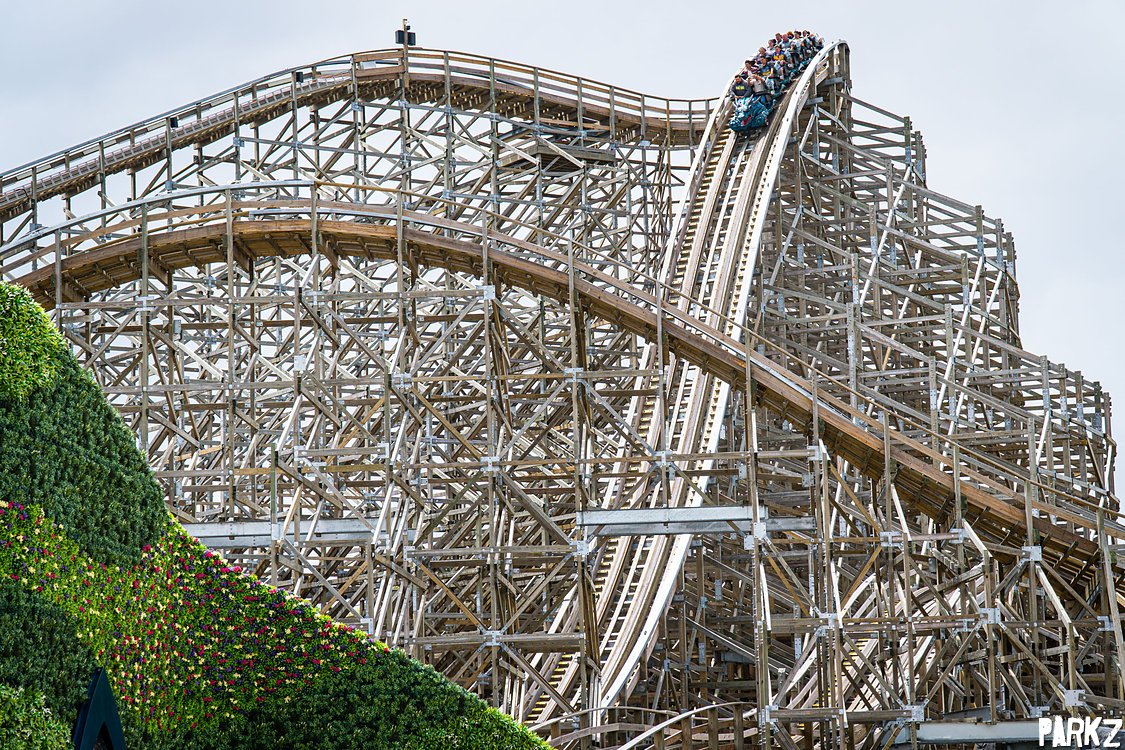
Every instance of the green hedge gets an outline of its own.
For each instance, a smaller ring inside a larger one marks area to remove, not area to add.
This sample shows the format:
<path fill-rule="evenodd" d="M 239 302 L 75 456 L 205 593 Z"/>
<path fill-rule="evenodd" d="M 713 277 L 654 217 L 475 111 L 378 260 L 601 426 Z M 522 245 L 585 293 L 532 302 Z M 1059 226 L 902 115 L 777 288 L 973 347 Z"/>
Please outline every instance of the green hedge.
<path fill-rule="evenodd" d="M 51 386 L 24 392 L 20 398 L 0 398 L 0 498 L 11 498 L 42 507 L 47 515 L 63 524 L 71 536 L 90 554 L 105 562 L 122 562 L 137 558 L 143 545 L 152 543 L 164 529 L 166 513 L 159 488 L 135 445 L 135 438 L 114 409 L 107 403 L 93 379 L 67 351 L 59 349 L 42 361 L 51 373 Z M 29 382 L 40 382 L 44 378 L 28 377 Z M 17 319 L 33 318 L 27 315 L 16 315 Z"/>
<path fill-rule="evenodd" d="M 68 353 L 57 356 L 55 384 L 50 388 L 35 390 L 22 399 L 0 402 L 0 495 L 42 507 L 46 514 L 64 525 L 69 535 L 98 560 L 118 562 L 135 559 L 143 545 L 152 543 L 164 529 L 166 513 L 159 488 L 136 447 L 133 436 L 114 409 L 104 399 L 97 385 Z"/>
<path fill-rule="evenodd" d="M 67 750 L 71 747 L 70 733 L 65 725 L 55 717 L 47 706 L 43 695 L 35 692 L 0 684 L 0 748 L 7 750 Z"/>
<path fill-rule="evenodd" d="M 34 390 L 47 387 L 54 379 L 56 364 L 65 347 L 60 335 L 54 328 L 46 314 L 34 301 L 29 293 L 20 287 L 0 282 L 0 398 L 17 400 L 25 397 Z"/>
<path fill-rule="evenodd" d="M 26 588 L 9 574 L 0 583 L 0 684 L 24 688 L 43 697 L 55 716 L 69 726 L 73 726 L 77 707 L 86 699 L 88 682 L 96 666 L 95 659 L 77 637 L 75 622 L 65 610 L 47 601 L 37 593 Z"/>
<path fill-rule="evenodd" d="M 256 750 L 263 747 L 290 748 L 294 750 L 347 750 L 351 748 L 433 748 L 441 750 L 484 750 L 538 746 L 537 742 L 509 718 L 486 706 L 472 695 L 456 689 L 430 669 L 414 662 L 397 651 L 385 660 L 349 671 L 347 679 L 320 678 L 300 691 L 299 700 L 256 708 L 200 731 L 169 735 L 167 748 L 225 748 L 232 750 Z"/>
<path fill-rule="evenodd" d="M 45 704 L 71 723 L 95 661 L 105 667 L 118 701 L 130 750 L 232 750 L 266 747 L 307 748 L 433 748 L 437 750 L 546 747 L 535 735 L 428 668 L 324 616 L 305 603 L 247 576 L 193 539 L 164 510 L 159 491 L 126 427 L 70 353 L 44 329 L 45 316 L 27 297 L 0 282 L 0 297 L 11 315 L 2 328 L 7 352 L 17 352 L 20 365 L 9 369 L 20 384 L 0 392 L 0 581 L 0 603 L 15 620 L 0 622 L 0 683 L 31 686 L 45 696 Z M 32 629 L 16 626 L 20 619 L 46 624 Z M 31 680 L 25 670 L 42 672 Z"/>
<path fill-rule="evenodd" d="M 259 582 L 201 545 L 170 519 L 168 531 L 131 566 L 105 565 L 88 556 L 37 508 L 0 502 L 0 575 L 20 584 L 59 609 L 74 622 L 76 637 L 106 669 L 122 710 L 123 724 L 140 747 L 230 750 L 253 747 L 384 748 L 542 748 L 536 737 L 430 669 L 322 615 L 307 603 Z"/>

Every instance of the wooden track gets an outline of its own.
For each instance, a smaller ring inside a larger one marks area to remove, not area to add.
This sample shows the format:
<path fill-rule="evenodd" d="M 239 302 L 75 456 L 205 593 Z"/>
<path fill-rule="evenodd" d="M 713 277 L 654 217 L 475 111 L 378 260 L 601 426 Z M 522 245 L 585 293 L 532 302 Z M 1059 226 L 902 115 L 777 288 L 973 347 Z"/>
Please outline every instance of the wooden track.
<path fill-rule="evenodd" d="M 673 308 L 665 308 L 661 327 L 667 337 L 669 351 L 735 388 L 745 388 L 748 361 L 745 346 L 736 339 Z M 945 518 L 954 495 L 954 480 L 945 467 L 949 459 L 903 436 L 887 434 L 892 446 L 889 458 L 900 467 L 895 484 L 913 504 L 936 518 Z M 586 312 L 651 340 L 657 335 L 657 298 L 589 268 L 577 267 L 585 277 L 574 284 Z M 881 477 L 886 461 L 883 435 L 870 418 L 827 394 L 821 394 L 819 412 L 828 449 L 870 476 Z M 438 267 L 480 276 L 483 255 L 479 243 L 435 236 L 433 224 L 471 236 L 480 232 L 473 227 L 404 213 L 404 234 L 410 251 L 409 261 L 421 267 Z M 493 236 L 527 253 L 528 257 L 493 249 L 488 256 L 503 283 L 561 301 L 568 300 L 569 280 L 567 272 L 542 264 L 537 258 L 564 265 L 567 258 L 514 239 Z M 62 261 L 62 279 L 89 294 L 138 279 L 135 263 L 141 241 L 139 237 Z M 149 259 L 170 270 L 224 260 L 226 227 L 213 225 L 149 235 Z M 808 426 L 813 410 L 812 383 L 753 352 L 749 354 L 750 378 L 772 410 Z M 230 226 L 240 257 L 251 259 L 305 254 L 309 251 L 310 221 L 236 221 Z M 974 474 L 981 487 L 962 482 L 961 491 L 978 514 L 973 524 L 986 539 L 1002 539 L 1024 524 L 1024 507 L 1005 488 Z M 326 246 L 337 256 L 395 260 L 396 227 L 320 220 L 318 227 Z M 1097 552 L 1096 545 L 1038 517 L 1034 523 L 1058 566 L 1080 571 L 1083 559 Z M 46 268 L 18 279 L 47 310 L 55 306 L 54 268 Z M 1073 512 L 1073 521 L 1093 525 L 1097 522 L 1089 513 Z M 259 204 L 234 205 L 234 211 L 265 207 Z M 343 205 L 321 204 L 322 209 L 348 209 Z M 1057 507 L 1041 505 L 1043 511 L 1060 512 Z M 415 220 L 429 229 L 410 228 Z M 301 205 L 287 204 L 285 209 L 300 209 Z"/>
<path fill-rule="evenodd" d="M 210 143 L 232 133 L 239 125 L 266 122 L 299 107 L 317 107 L 344 98 L 359 96 L 375 98 L 398 95 L 404 70 L 410 76 L 404 92 L 412 101 L 431 102 L 442 101 L 444 92 L 451 91 L 450 104 L 468 110 L 493 97 L 503 115 L 519 118 L 543 117 L 558 124 L 575 123 L 590 128 L 628 132 L 633 137 L 687 144 L 698 139 L 710 111 L 710 100 L 673 100 L 623 89 L 549 70 L 496 59 L 436 50 L 412 49 L 404 62 L 401 49 L 359 53 L 279 72 L 69 150 L 0 174 L 0 220 L 9 219 L 36 201 L 89 189 L 106 175 L 143 168 L 165 158 L 168 150 Z"/>

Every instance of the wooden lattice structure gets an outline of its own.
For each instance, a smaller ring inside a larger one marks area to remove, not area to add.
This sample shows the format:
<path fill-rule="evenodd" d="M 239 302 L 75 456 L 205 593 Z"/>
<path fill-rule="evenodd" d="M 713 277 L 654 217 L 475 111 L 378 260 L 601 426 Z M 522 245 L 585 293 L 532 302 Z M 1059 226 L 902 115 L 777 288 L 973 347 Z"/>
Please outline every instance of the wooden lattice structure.
<path fill-rule="evenodd" d="M 272 582 L 410 652 L 563 746 L 876 747 L 941 739 L 951 720 L 983 741 L 1020 739 L 1029 719 L 1048 714 L 1120 714 L 1125 707 L 1119 547 L 1125 540 L 1114 490 L 1109 398 L 1097 383 L 1020 347 L 1014 242 L 998 218 L 927 188 L 925 149 L 910 121 L 851 96 L 847 46 L 836 42 L 820 52 L 759 135 L 739 138 L 724 127 L 729 99 L 673 101 L 525 65 L 451 52 L 406 48 L 356 54 L 277 73 L 0 175 L 0 274 L 31 289 L 137 434 L 174 514 L 195 534 Z"/>

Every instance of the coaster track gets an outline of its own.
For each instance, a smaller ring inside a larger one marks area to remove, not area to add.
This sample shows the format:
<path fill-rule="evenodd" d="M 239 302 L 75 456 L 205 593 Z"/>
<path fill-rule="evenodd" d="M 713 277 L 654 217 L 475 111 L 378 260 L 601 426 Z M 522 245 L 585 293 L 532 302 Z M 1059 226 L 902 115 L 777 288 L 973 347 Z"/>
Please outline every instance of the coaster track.
<path fill-rule="evenodd" d="M 1015 721 L 1050 713 L 1118 712 L 1125 704 L 1117 547 L 1125 536 L 1114 491 L 1109 399 L 1096 383 L 1020 348 L 1013 244 L 999 221 L 926 187 L 924 149 L 909 121 L 851 97 L 846 44 L 827 45 L 791 86 L 761 133 L 741 138 L 724 127 L 730 101 L 663 99 L 536 68 L 458 53 L 410 49 L 363 53 L 280 72 L 0 175 L 0 273 L 32 290 L 138 434 L 175 514 L 199 537 L 340 618 L 402 646 L 550 737 L 555 746 L 656 742 L 658 746 L 881 746 L 924 738 L 953 718 L 973 718 L 1016 738 Z M 734 513 L 716 529 L 708 512 Z"/>

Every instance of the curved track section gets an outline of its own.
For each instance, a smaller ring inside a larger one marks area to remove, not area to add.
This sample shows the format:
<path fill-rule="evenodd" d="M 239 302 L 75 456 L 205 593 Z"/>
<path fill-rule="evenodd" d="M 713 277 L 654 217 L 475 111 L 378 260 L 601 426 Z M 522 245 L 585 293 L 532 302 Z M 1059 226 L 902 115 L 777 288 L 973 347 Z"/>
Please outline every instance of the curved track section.
<path fill-rule="evenodd" d="M 426 50 L 361 53 L 279 73 L 0 175 L 0 272 L 33 290 L 138 434 L 175 513 L 198 535 L 337 616 L 405 647 L 563 746 L 660 734 L 663 744 L 880 746 L 962 711 L 991 721 L 1062 708 L 1117 706 L 1125 692 L 1116 545 L 1125 537 L 1114 492 L 1108 397 L 1096 383 L 1020 348 L 1011 241 L 999 221 L 926 187 L 924 147 L 907 120 L 851 97 L 846 44 L 836 42 L 810 63 L 758 138 L 736 138 L 723 126 L 726 101 L 672 101 L 504 61 Z"/>
<path fill-rule="evenodd" d="M 822 65 L 843 45 L 835 43 L 822 50 L 790 88 L 764 132 L 753 140 L 736 137 L 725 125 L 726 108 L 717 109 L 709 131 L 713 145 L 695 169 L 704 171 L 699 181 L 702 186 L 708 173 L 725 177 L 708 185 L 709 190 L 697 191 L 683 227 L 675 234 L 684 240 L 668 249 L 671 270 L 666 283 L 676 296 L 670 303 L 712 325 L 745 347 L 741 321 L 748 319 L 750 302 L 750 275 L 757 263 L 757 248 L 793 121 L 814 88 L 817 76 L 827 77 Z M 602 705 L 614 704 L 643 655 L 651 652 L 654 636 L 674 591 L 692 539 L 688 535 L 657 538 L 640 568 L 646 572 L 640 589 L 633 599 L 629 621 L 622 633 L 612 633 L 603 673 L 608 684 L 601 698 Z M 676 407 L 683 426 L 677 431 L 674 454 L 715 453 L 719 450 L 719 431 L 730 406 L 730 384 L 700 372 L 681 378 L 684 387 L 676 395 Z M 672 483 L 671 507 L 696 507 L 704 503 L 706 486 L 698 488 L 681 475 Z M 717 200 L 714 188 L 727 188 L 722 198 Z M 618 643 L 629 645 L 615 650 Z"/>
<path fill-rule="evenodd" d="M 351 97 L 377 97 L 404 93 L 422 101 L 447 101 L 464 109 L 489 99 L 507 114 L 532 119 L 564 116 L 576 121 L 596 119 L 609 128 L 635 132 L 645 139 L 685 142 L 694 141 L 712 109 L 708 100 L 675 100 L 628 90 L 550 70 L 493 58 L 437 50 L 411 49 L 405 57 L 399 50 L 369 51 L 283 70 L 15 168 L 0 173 L 0 220 L 7 220 L 43 200 L 88 189 L 113 174 L 141 169 L 168 157 L 171 151 L 211 143 L 244 127 L 264 123 L 301 109 Z"/>

